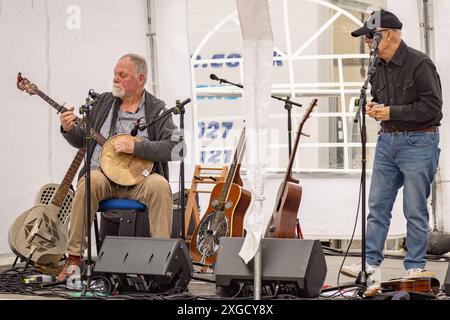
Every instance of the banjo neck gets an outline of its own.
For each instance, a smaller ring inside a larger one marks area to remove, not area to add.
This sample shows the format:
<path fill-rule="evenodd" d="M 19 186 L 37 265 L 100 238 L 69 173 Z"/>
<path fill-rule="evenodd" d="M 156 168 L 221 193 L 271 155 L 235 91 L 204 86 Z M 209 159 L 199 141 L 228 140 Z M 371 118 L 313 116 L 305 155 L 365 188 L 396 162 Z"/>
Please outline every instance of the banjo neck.
<path fill-rule="evenodd" d="M 44 93 L 39 89 L 36 89 L 36 94 L 48 103 L 60 113 L 64 113 L 65 112 L 69 110 L 56 102 Z M 91 127 L 90 133 L 93 139 L 101 146 L 108 140 L 95 130 Z M 82 118 L 76 117 L 75 121 L 75 125 L 82 126 L 84 122 Z"/>
<path fill-rule="evenodd" d="M 103 148 L 100 155 L 100 167 L 107 177 L 112 181 L 119 185 L 128 186 L 135 185 L 144 179 L 152 172 L 153 162 L 130 154 L 121 153 L 117 153 L 113 147 L 113 141 L 118 138 L 123 138 L 137 140 L 140 138 L 125 134 L 117 135 L 108 139 L 104 137 L 92 128 L 90 130 L 91 137 Z M 82 160 L 84 154 L 86 150 L 84 148 L 79 150 L 68 171 L 60 187 L 57 191 L 53 199 L 52 204 L 58 207 L 62 205 L 73 178 Z M 69 111 L 67 108 L 57 103 L 38 88 L 35 84 L 30 82 L 27 78 L 22 77 L 21 73 L 18 73 L 17 80 L 17 88 L 31 95 L 38 95 L 60 113 Z M 75 124 L 81 128 L 84 123 L 83 118 L 75 117 Z M 171 112 L 173 110 L 167 110 L 166 113 Z"/>

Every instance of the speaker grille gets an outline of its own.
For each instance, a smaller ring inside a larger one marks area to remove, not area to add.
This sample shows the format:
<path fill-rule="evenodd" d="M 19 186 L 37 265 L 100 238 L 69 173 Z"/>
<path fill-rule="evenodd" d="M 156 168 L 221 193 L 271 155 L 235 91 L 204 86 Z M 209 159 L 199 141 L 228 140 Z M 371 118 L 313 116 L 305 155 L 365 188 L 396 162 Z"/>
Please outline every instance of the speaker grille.
<path fill-rule="evenodd" d="M 173 289 L 178 289 L 185 290 L 192 277 L 193 268 L 186 245 L 181 239 L 157 239 L 142 237 L 113 237 L 107 236 L 102 245 L 97 262 L 93 272 L 111 275 L 113 281 L 117 282 L 121 289 L 127 291 L 163 292 Z"/>
<path fill-rule="evenodd" d="M 292 294 L 292 288 L 295 288 L 295 295 L 302 297 L 317 297 L 320 293 L 325 280 L 327 270 L 325 258 L 319 240 L 279 239 L 264 238 L 261 243 L 262 253 L 262 280 L 263 284 L 274 285 L 283 285 Z M 217 287 L 223 287 L 231 288 L 231 295 L 236 288 L 241 288 L 235 283 L 252 283 L 254 279 L 254 265 L 252 260 L 247 266 L 239 256 L 239 252 L 243 243 L 243 238 L 227 238 L 225 237 L 220 239 L 220 247 L 215 270 Z"/>

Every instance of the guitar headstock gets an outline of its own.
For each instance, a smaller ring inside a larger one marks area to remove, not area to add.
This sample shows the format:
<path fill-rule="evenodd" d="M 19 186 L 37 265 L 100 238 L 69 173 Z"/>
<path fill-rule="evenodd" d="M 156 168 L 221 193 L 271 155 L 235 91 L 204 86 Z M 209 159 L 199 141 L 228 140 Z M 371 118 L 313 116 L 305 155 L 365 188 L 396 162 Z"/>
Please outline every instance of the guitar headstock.
<path fill-rule="evenodd" d="M 310 116 L 310 115 L 317 104 L 318 100 L 317 98 L 314 98 L 310 104 L 307 110 L 304 115 L 303 120 L 302 122 L 306 121 Z"/>
<path fill-rule="evenodd" d="M 17 78 L 17 87 L 19 90 L 27 92 L 29 95 L 33 95 L 37 94 L 38 88 L 35 84 L 31 83 L 27 78 L 23 78 L 20 72 L 19 71 Z"/>
<path fill-rule="evenodd" d="M 310 116 L 310 115 L 317 104 L 318 100 L 317 98 L 313 98 L 313 99 L 308 108 L 303 116 L 301 123 L 300 121 L 299 130 L 300 134 L 308 137 L 311 136 L 307 134 L 302 132 L 303 127 L 307 119 L 308 120 Z"/>

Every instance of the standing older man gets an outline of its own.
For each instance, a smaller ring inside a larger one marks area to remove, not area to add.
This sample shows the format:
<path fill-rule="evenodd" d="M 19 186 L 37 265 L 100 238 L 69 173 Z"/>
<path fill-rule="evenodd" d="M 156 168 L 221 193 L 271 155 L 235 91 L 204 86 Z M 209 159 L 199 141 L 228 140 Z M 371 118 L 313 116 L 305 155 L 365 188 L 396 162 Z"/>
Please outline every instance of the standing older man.
<path fill-rule="evenodd" d="M 438 127 L 442 118 L 442 96 L 440 79 L 434 64 L 428 56 L 408 46 L 401 38 L 402 24 L 396 16 L 388 11 L 383 10 L 373 12 L 362 28 L 351 33 L 353 37 L 364 36 L 366 44 L 370 47 L 376 33 L 382 36 L 378 46 L 378 56 L 375 62 L 376 71 L 370 81 L 372 101 L 367 104 L 367 115 L 381 122 L 375 156 L 369 198 L 369 213 L 367 222 L 366 245 L 366 270 L 369 275 L 379 273 L 379 267 L 383 260 L 383 250 L 390 223 L 392 208 L 398 191 L 403 185 L 403 209 L 407 224 L 407 232 L 406 239 L 407 253 L 404 259 L 404 265 L 407 277 L 434 276 L 431 272 L 425 270 L 429 222 L 429 215 L 427 207 L 427 199 L 430 194 L 430 187 L 438 166 L 439 152 L 439 132 Z M 356 277 L 362 265 L 343 266 L 341 272 L 346 275 Z"/>
<path fill-rule="evenodd" d="M 141 182 L 130 188 L 120 186 L 110 181 L 99 168 L 99 158 L 101 147 L 93 141 L 92 147 L 91 168 L 91 213 L 93 218 L 100 201 L 113 197 L 134 199 L 146 204 L 149 209 L 150 233 L 152 237 L 169 238 L 171 231 L 173 213 L 172 208 L 172 196 L 170 186 L 168 182 L 169 176 L 167 161 L 171 161 L 171 153 L 178 140 L 174 134 L 178 130 L 170 116 L 165 119 L 157 122 L 140 133 L 142 141 L 137 142 L 119 138 L 113 145 L 116 152 L 131 154 L 141 158 L 155 162 L 154 171 Z M 143 89 L 147 79 L 147 65 L 145 59 L 135 54 L 127 54 L 120 58 L 114 69 L 114 74 L 112 92 L 103 93 L 91 111 L 93 128 L 103 136 L 108 137 L 123 133 L 129 133 L 138 119 L 155 117 L 165 110 L 165 103 Z M 68 258 L 64 267 L 58 277 L 58 281 L 63 281 L 72 274 L 73 266 L 81 267 L 83 252 L 86 247 L 85 206 L 85 181 L 84 174 L 87 168 L 82 168 L 74 199 L 70 222 L 69 235 L 67 247 Z M 74 123 L 76 117 L 72 108 L 60 116 L 61 126 L 61 131 L 64 137 L 73 147 L 80 148 L 84 146 L 84 131 Z"/>

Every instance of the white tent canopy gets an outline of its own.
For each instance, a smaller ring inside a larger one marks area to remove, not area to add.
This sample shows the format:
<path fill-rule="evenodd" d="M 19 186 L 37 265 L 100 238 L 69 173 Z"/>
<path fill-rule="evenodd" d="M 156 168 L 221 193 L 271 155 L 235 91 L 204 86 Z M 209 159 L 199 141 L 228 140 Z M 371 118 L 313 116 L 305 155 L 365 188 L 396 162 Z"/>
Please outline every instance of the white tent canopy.
<path fill-rule="evenodd" d="M 147 89 L 165 101 L 168 107 L 172 107 L 177 99 L 193 98 L 193 104 L 186 108 L 186 137 L 188 152 L 186 162 L 186 181 L 190 182 L 195 164 L 211 147 L 199 142 L 200 123 L 225 122 L 217 119 L 241 119 L 234 106 L 236 96 L 221 100 L 214 97 L 214 90 L 222 90 L 221 86 L 202 86 L 211 72 L 221 72 L 234 77 L 237 73 L 243 80 L 242 60 L 243 46 L 237 17 L 235 1 L 177 0 L 77 0 L 26 0 L 22 1 L 2 0 L 0 4 L 0 30 L 2 71 L 0 75 L 0 84 L 2 96 L 3 124 L 0 128 L 2 155 L 0 162 L 0 254 L 10 254 L 7 237 L 9 227 L 20 213 L 33 206 L 36 193 L 45 183 L 60 183 L 76 151 L 60 136 L 58 115 L 46 102 L 36 96 L 30 96 L 16 88 L 16 75 L 20 72 L 58 103 L 79 108 L 91 88 L 98 92 L 110 91 L 114 64 L 123 54 L 133 52 L 145 56 L 151 67 Z M 304 75 L 309 78 L 302 82 L 306 102 L 310 100 L 307 82 L 318 83 L 320 78 L 317 74 L 325 60 L 309 60 L 321 50 L 316 41 L 325 41 L 322 34 L 317 34 L 317 38 L 306 36 L 318 33 L 328 20 L 332 24 L 338 17 L 347 19 L 349 28 L 355 28 L 360 17 L 352 16 L 338 4 L 346 1 L 299 0 L 295 1 L 272 0 L 270 4 L 274 43 L 280 58 L 274 65 L 294 65 L 291 69 L 277 69 L 285 79 L 301 78 L 294 66 L 298 61 L 308 61 Z M 357 205 L 359 174 L 357 170 L 332 171 L 306 170 L 300 174 L 304 191 L 300 212 L 304 237 L 322 239 L 348 239 L 351 233 Z M 439 227 L 450 232 L 450 218 L 445 214 L 449 208 L 450 159 L 447 150 L 450 127 L 446 118 L 446 103 L 450 97 L 447 47 L 450 42 L 450 3 L 445 0 L 434 0 L 431 12 L 434 37 L 433 54 L 442 81 L 444 96 L 444 118 L 441 130 L 441 149 L 440 170 L 437 177 Z M 420 1 L 387 1 L 387 8 L 396 13 L 404 24 L 403 37 L 408 44 L 424 51 L 420 25 L 421 19 Z M 395 237 L 405 233 L 400 197 L 396 202 L 390 236 Z M 267 179 L 265 186 L 265 204 L 271 207 L 282 175 L 275 173 Z M 178 162 L 171 165 L 171 181 L 173 192 L 178 191 Z M 280 105 L 270 122 L 284 124 L 284 111 Z M 202 56 L 201 64 L 196 65 L 190 60 L 198 54 Z M 293 41 L 286 40 L 286 30 L 291 30 Z M 311 123 L 311 133 L 317 133 L 318 125 Z M 215 108 L 215 103 L 226 105 L 227 109 Z M 290 53 L 299 55 L 297 60 L 289 58 Z M 200 96 L 198 90 L 213 92 Z M 315 146 L 305 146 L 303 150 L 310 150 Z M 297 119 L 303 113 L 295 111 Z M 286 92 L 292 92 L 293 86 L 288 87 Z M 285 88 L 275 86 L 281 93 Z M 284 126 L 280 132 L 284 137 Z"/>

